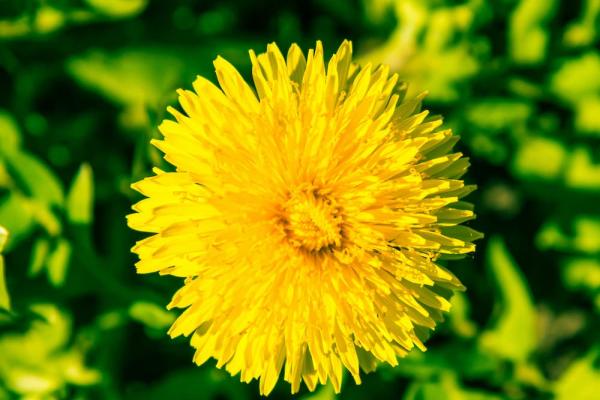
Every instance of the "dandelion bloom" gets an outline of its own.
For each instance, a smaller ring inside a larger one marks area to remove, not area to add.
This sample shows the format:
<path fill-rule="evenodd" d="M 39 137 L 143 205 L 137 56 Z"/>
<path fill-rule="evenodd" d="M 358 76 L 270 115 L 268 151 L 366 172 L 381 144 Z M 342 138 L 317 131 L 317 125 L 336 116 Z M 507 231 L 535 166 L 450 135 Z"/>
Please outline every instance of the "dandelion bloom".
<path fill-rule="evenodd" d="M 419 109 L 422 97 L 405 99 L 406 87 L 386 66 L 359 66 L 351 62 L 352 44 L 346 40 L 326 64 L 320 42 L 305 56 L 297 45 L 292 45 L 285 58 L 275 44 L 269 45 L 265 54 L 250 53 L 255 91 L 231 64 L 219 57 L 214 61 L 219 87 L 199 76 L 193 84 L 194 91 L 179 90 L 179 102 L 184 112 L 169 108 L 176 121 L 165 120 L 159 128 L 165 139 L 152 142 L 176 168 L 172 173 L 154 169 L 155 175 L 132 185 L 147 198 L 136 204 L 128 223 L 134 229 L 155 234 L 137 243 L 133 250 L 139 257 L 137 272 L 167 274 L 185 278 L 168 307 L 185 308 L 168 333 L 173 337 L 190 334 L 196 363 L 200 365 L 212 357 L 232 375 L 240 373 L 242 382 L 258 378 L 262 395 L 271 392 L 281 372 L 296 393 L 302 380 L 310 390 L 329 379 L 339 392 L 344 368 L 360 383 L 359 369 L 371 372 L 379 361 L 394 365 L 415 346 L 424 351 L 423 340 L 450 307 L 448 297 L 463 286 L 453 274 L 436 263 L 439 258 L 472 252 L 478 233 L 459 224 L 474 217 L 471 205 L 459 200 L 474 189 L 461 181 L 469 161 L 451 150 L 457 139 L 449 130 L 439 130 L 442 121 Z"/>

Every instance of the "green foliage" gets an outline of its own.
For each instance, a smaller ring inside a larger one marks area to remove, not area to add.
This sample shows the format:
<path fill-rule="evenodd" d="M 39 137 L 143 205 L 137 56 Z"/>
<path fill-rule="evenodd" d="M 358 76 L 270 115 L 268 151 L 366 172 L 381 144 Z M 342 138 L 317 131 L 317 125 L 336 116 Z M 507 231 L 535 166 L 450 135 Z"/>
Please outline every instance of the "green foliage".
<path fill-rule="evenodd" d="M 589 149 L 582 146 L 574 149 L 570 159 L 569 164 L 566 170 L 565 183 L 568 187 L 585 190 L 600 191 L 600 165 L 593 160 L 592 155 Z"/>
<path fill-rule="evenodd" d="M 341 398 L 468 399 L 593 399 L 599 383 L 597 323 L 600 297 L 600 1 L 474 0 L 319 0 L 299 2 L 229 0 L 222 2 L 135 0 L 81 0 L 35 1 L 7 0 L 0 3 L 0 211 L 0 398 L 205 399 L 258 399 L 257 384 L 246 385 L 211 365 L 194 368 L 188 344 L 167 339 L 165 333 L 179 312 L 164 309 L 177 284 L 171 280 L 136 275 L 129 249 L 140 238 L 126 227 L 125 216 L 136 198 L 129 185 L 164 161 L 148 144 L 180 88 L 188 88 L 197 74 L 215 80 L 211 61 L 220 54 L 251 78 L 247 49 L 261 50 L 273 40 L 284 50 L 292 41 L 306 48 L 320 38 L 330 54 L 346 36 L 353 41 L 359 62 L 386 63 L 409 83 L 409 96 L 428 90 L 425 107 L 445 117 L 446 125 L 462 137 L 458 149 L 469 156 L 472 166 L 465 179 L 480 188 L 469 197 L 479 217 L 467 224 L 486 234 L 474 256 L 447 264 L 468 289 L 451 299 L 451 310 L 423 353 L 414 350 L 394 368 L 381 366 L 358 386 L 345 377 Z M 301 392 L 299 399 L 329 399 L 336 397 L 328 385 L 313 393 Z M 278 384 L 272 397 L 289 399 L 289 385 Z M 474 231 L 459 228 L 466 238 Z"/>
<path fill-rule="evenodd" d="M 600 347 L 597 346 L 586 355 L 580 359 L 575 361 L 555 384 L 554 391 L 557 400 L 584 400 L 594 398 L 597 394 L 597 386 L 600 381 L 600 372 L 595 365 L 598 359 L 600 352 Z"/>
<path fill-rule="evenodd" d="M 15 152 L 20 145 L 21 139 L 21 135 L 18 127 L 16 122 L 12 116 L 7 112 L 3 110 L 0 110 L 0 154 L 9 154 Z"/>
<path fill-rule="evenodd" d="M 84 363 L 84 354 L 81 348 L 69 343 L 72 328 L 70 318 L 53 305 L 40 303 L 31 305 L 29 310 L 35 318 L 24 332 L 16 331 L 9 331 L 0 338 L 0 375 L 3 385 L 0 389 L 0 395 L 6 396 L 10 393 L 35 398 L 47 398 L 56 393 L 63 393 L 67 385 L 84 386 L 96 384 L 99 380 L 100 376 L 98 372 L 87 367 Z"/>
<path fill-rule="evenodd" d="M 600 32 L 597 21 L 600 14 L 600 1 L 596 0 L 584 0 L 584 2 L 579 19 L 572 22 L 565 31 L 563 38 L 565 45 L 572 47 L 578 47 L 590 45 L 597 39 Z"/>
<path fill-rule="evenodd" d="M 511 129 L 518 125 L 523 125 L 531 115 L 533 111 L 531 104 L 526 101 L 514 99 L 492 98 L 488 98 L 467 106 L 466 111 L 466 117 L 468 122 L 474 126 L 487 132 L 492 135 L 497 132 Z"/>
<path fill-rule="evenodd" d="M 102 94 L 111 100 L 124 105 L 151 104 L 158 104 L 172 89 L 179 76 L 182 66 L 182 60 L 166 54 L 160 49 L 128 49 L 116 54 L 111 54 L 95 51 L 70 59 L 67 64 L 67 69 L 72 76 L 83 85 Z"/>
<path fill-rule="evenodd" d="M 600 55 L 596 52 L 589 52 L 576 58 L 563 61 L 558 69 L 551 75 L 550 87 L 557 97 L 571 104 L 576 104 L 583 99 L 592 96 L 598 96 L 600 89 Z M 578 79 L 571 79 L 576 76 Z"/>
<path fill-rule="evenodd" d="M 550 37 L 550 33 L 546 26 L 556 10 L 557 0 L 550 0 L 541 2 L 537 0 L 521 0 L 512 13 L 509 22 L 510 57 L 517 63 L 524 64 L 537 64 L 541 62 L 545 59 Z"/>
<path fill-rule="evenodd" d="M 595 300 L 596 309 L 600 309 L 600 263 L 597 258 L 578 257 L 576 258 L 566 259 L 561 267 L 563 280 L 568 288 L 572 290 L 581 290 Z"/>
<path fill-rule="evenodd" d="M 535 324 L 535 311 L 532 300 L 527 284 L 503 242 L 499 237 L 493 237 L 488 241 L 487 260 L 489 268 L 498 287 L 499 315 L 492 329 L 484 332 L 480 338 L 482 347 L 487 351 L 516 362 L 525 362 L 535 348 L 536 339 Z"/>
<path fill-rule="evenodd" d="M 365 54 L 361 62 L 387 63 L 399 73 L 400 77 L 410 83 L 410 92 L 414 94 L 427 90 L 430 94 L 430 98 L 444 102 L 459 101 L 461 88 L 465 81 L 474 76 L 480 70 L 480 64 L 471 52 L 473 44 L 464 39 L 477 13 L 483 6 L 481 1 L 472 1 L 458 7 L 430 7 L 420 1 L 414 0 L 406 1 L 391 1 L 394 7 L 398 25 L 386 43 Z"/>
<path fill-rule="evenodd" d="M 41 161 L 37 158 L 25 152 L 18 151 L 16 152 L 7 154 L 5 160 L 14 180 L 16 186 L 27 196 L 34 199 L 37 199 L 46 204 L 61 206 L 64 200 L 63 190 L 59 181 L 55 174 Z"/>
<path fill-rule="evenodd" d="M 241 382 L 233 382 L 226 372 L 217 369 L 211 370 L 205 370 L 200 372 L 196 369 L 189 368 L 183 369 L 170 373 L 161 381 L 143 389 L 134 389 L 128 396 L 129 399 L 136 400 L 160 400 L 170 398 L 174 396 L 182 400 L 196 400 L 200 395 L 206 398 L 219 398 L 219 396 L 233 400 L 240 400 L 246 398 L 245 391 Z"/>
<path fill-rule="evenodd" d="M 566 234 L 555 222 L 550 222 L 544 225 L 538 234 L 537 241 L 539 247 L 543 249 L 552 249 L 564 251 L 575 251 L 592 255 L 600 254 L 600 218 L 581 215 L 574 220 L 571 225 L 573 235 Z"/>
<path fill-rule="evenodd" d="M 129 307 L 129 315 L 132 319 L 141 323 L 150 328 L 162 331 L 166 331 L 169 326 L 174 322 L 175 318 L 174 313 L 166 311 L 164 308 L 154 303 L 141 301 L 136 301 Z"/>
<path fill-rule="evenodd" d="M 80 168 L 71 185 L 66 201 L 66 207 L 68 219 L 74 224 L 89 224 L 93 218 L 93 179 L 91 167 L 87 164 L 83 164 Z"/>
<path fill-rule="evenodd" d="M 440 381 L 428 382 L 415 382 L 409 387 L 403 399 L 406 400 L 426 400 L 430 399 L 451 400 L 501 400 L 502 396 L 480 390 L 462 388 L 452 374 L 446 374 Z"/>
<path fill-rule="evenodd" d="M 72 247 L 68 241 L 64 239 L 59 239 L 50 253 L 47 259 L 47 269 L 49 282 L 55 286 L 62 286 L 65 280 L 70 257 L 72 251 Z"/>
<path fill-rule="evenodd" d="M 5 310 L 3 311 L 10 310 L 10 300 L 7 288 L 6 287 L 4 265 L 4 261 L 2 256 L 2 252 L 7 241 L 8 233 L 4 227 L 0 226 L 0 311 Z"/>
<path fill-rule="evenodd" d="M 142 11 L 147 6 L 147 0 L 129 0 L 125 1 L 119 0 L 86 0 L 86 2 L 96 10 L 104 14 L 116 17 L 124 17 L 134 15 Z"/>
<path fill-rule="evenodd" d="M 549 180 L 558 179 L 559 175 L 563 172 L 566 156 L 566 151 L 563 145 L 556 140 L 539 137 L 530 137 L 518 148 L 513 160 L 512 166 L 515 174 L 519 175 L 526 179 L 534 179 Z"/>

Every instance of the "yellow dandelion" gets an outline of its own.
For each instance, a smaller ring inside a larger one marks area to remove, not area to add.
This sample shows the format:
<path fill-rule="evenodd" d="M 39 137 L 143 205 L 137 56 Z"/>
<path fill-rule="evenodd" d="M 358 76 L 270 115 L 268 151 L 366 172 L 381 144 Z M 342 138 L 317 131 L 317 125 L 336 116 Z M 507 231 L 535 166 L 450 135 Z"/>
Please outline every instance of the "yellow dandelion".
<path fill-rule="evenodd" d="M 136 264 L 138 273 L 158 272 L 184 278 L 184 285 L 176 292 L 168 308 L 186 308 L 170 329 L 170 336 L 191 336 L 195 363 L 202 364 L 212 357 L 232 375 L 240 374 L 243 382 L 260 379 L 260 393 L 270 394 L 282 372 L 293 393 L 298 391 L 302 380 L 310 390 L 329 381 L 339 392 L 344 368 L 348 370 L 358 385 L 361 380 L 359 370 L 372 371 L 379 361 L 394 365 L 415 346 L 425 351 L 422 341 L 450 307 L 448 299 L 453 291 L 463 287 L 456 277 L 436 262 L 443 256 L 453 257 L 473 251 L 478 233 L 459 224 L 474 217 L 471 205 L 459 200 L 474 189 L 461 181 L 469 161 L 451 149 L 458 139 L 448 130 L 438 130 L 442 122 L 419 108 L 423 96 L 406 100 L 405 87 L 387 66 L 359 66 L 351 62 L 352 44 L 346 40 L 326 64 L 320 42 L 305 56 L 297 45 L 292 45 L 285 58 L 275 44 L 269 44 L 265 54 L 250 53 L 255 91 L 231 64 L 219 57 L 214 62 L 220 88 L 200 76 L 193 84 L 194 91 L 179 90 L 179 102 L 184 112 L 169 108 L 176 121 L 165 120 L 159 128 L 165 139 L 152 142 L 175 168 L 174 173 L 154 169 L 155 175 L 132 185 L 147 198 L 136 204 L 128 224 L 136 230 L 155 233 L 132 248 L 141 260 Z"/>

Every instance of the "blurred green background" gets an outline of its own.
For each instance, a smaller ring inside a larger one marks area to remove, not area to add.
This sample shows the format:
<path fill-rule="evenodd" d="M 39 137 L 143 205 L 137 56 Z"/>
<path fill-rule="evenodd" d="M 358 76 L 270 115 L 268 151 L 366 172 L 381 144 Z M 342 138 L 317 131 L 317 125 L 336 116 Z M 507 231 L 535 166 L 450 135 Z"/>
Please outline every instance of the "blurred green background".
<path fill-rule="evenodd" d="M 320 38 L 330 55 L 344 38 L 352 39 L 359 61 L 386 62 L 411 84 L 411 92 L 429 90 L 426 107 L 441 115 L 462 139 L 459 148 L 473 160 L 466 180 L 480 187 L 471 197 L 479 216 L 472 226 L 486 234 L 475 255 L 449 265 L 469 289 L 453 298 L 453 311 L 428 344 L 427 353 L 413 352 L 394 369 L 382 366 L 358 387 L 346 379 L 341 399 L 596 399 L 600 397 L 599 345 L 600 272 L 600 0 L 310 0 L 290 2 L 278 0 L 172 1 L 124 0 L 0 0 L 0 223 L 9 233 L 0 235 L 0 399 L 25 398 L 122 399 L 258 399 L 257 384 L 245 385 L 209 364 L 198 369 L 192 364 L 192 351 L 186 340 L 169 340 L 164 332 L 176 316 L 163 308 L 179 282 L 174 277 L 136 276 L 130 248 L 141 236 L 126 228 L 125 216 L 138 198 L 128 184 L 148 174 L 152 165 L 163 165 L 160 154 L 148 144 L 179 87 L 189 87 L 197 73 L 215 79 L 211 61 L 220 53 L 249 77 L 248 49 L 263 50 L 268 42 L 276 41 L 282 49 L 297 41 L 305 50 Z M 327 400 L 335 397 L 329 386 L 310 394 L 303 389 L 298 398 Z M 271 397 L 290 398 L 288 384 L 280 382 Z"/>

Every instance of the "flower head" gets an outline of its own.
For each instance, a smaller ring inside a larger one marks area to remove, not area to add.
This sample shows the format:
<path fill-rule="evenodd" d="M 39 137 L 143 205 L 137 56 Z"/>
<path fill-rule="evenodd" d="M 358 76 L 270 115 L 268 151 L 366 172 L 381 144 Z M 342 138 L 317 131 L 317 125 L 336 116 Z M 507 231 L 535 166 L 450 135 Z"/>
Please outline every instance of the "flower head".
<path fill-rule="evenodd" d="M 394 365 L 415 346 L 424 350 L 422 341 L 449 308 L 448 297 L 463 286 L 455 276 L 436 262 L 441 256 L 472 252 L 478 233 L 459 224 L 474 217 L 471 206 L 459 199 L 474 189 L 460 181 L 469 161 L 451 150 L 457 139 L 449 130 L 439 130 L 442 121 L 419 109 L 422 97 L 405 99 L 405 87 L 386 66 L 359 66 L 351 62 L 352 44 L 346 40 L 326 64 L 320 42 L 305 55 L 293 44 L 285 58 L 274 43 L 261 55 L 250 52 L 255 90 L 247 84 L 235 68 L 221 57 L 214 62 L 220 88 L 200 76 L 193 84 L 194 91 L 179 90 L 182 112 L 169 108 L 176 121 L 165 120 L 159 128 L 165 139 L 152 142 L 176 168 L 173 173 L 155 169 L 155 175 L 132 186 L 147 197 L 134 206 L 135 214 L 128 216 L 131 228 L 155 234 L 137 243 L 133 250 L 141 257 L 136 267 L 139 273 L 157 272 L 185 278 L 183 287 L 177 291 L 168 307 L 186 308 L 168 332 L 173 337 L 191 335 L 195 363 L 201 364 L 213 357 L 233 375 L 240 373 L 243 381 L 259 378 L 261 394 L 269 394 L 282 371 L 295 393 L 303 380 L 310 390 L 329 379 L 339 392 L 344 367 L 360 383 L 359 368 L 370 372 L 379 361 Z"/>

